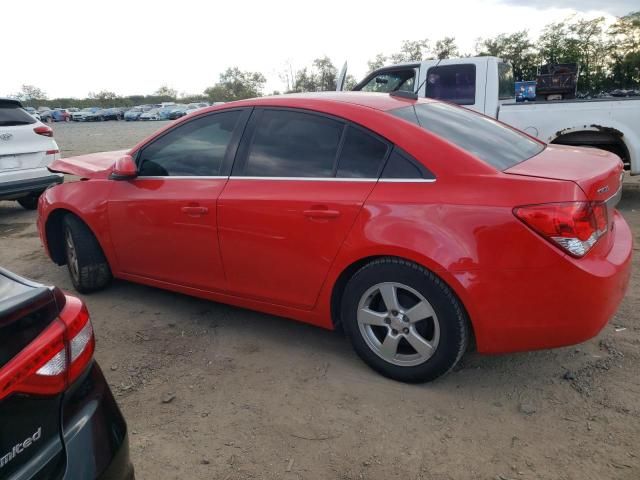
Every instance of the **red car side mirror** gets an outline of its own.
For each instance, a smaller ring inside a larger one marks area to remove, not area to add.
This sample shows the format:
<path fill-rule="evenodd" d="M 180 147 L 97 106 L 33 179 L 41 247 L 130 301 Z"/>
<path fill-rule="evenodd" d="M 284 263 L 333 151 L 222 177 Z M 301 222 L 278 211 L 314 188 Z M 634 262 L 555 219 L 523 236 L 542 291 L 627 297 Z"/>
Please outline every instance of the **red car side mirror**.
<path fill-rule="evenodd" d="M 135 178 L 137 175 L 137 168 L 135 163 L 131 155 L 124 155 L 116 160 L 113 170 L 109 178 L 116 180 L 127 180 Z"/>

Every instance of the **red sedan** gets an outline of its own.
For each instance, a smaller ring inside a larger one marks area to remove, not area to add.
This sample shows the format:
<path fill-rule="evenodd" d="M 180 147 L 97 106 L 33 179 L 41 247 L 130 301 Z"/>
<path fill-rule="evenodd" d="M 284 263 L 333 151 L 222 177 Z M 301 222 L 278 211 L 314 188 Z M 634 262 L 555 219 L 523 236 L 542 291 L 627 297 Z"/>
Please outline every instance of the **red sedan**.
<path fill-rule="evenodd" d="M 330 329 L 342 326 L 365 363 L 385 375 L 406 382 L 429 381 L 449 371 L 464 353 L 472 337 L 479 352 L 497 353 L 564 346 L 596 336 L 615 312 L 628 286 L 633 241 L 629 228 L 615 208 L 621 192 L 622 162 L 614 155 L 600 150 L 547 145 L 489 118 L 446 103 L 392 95 L 355 92 L 287 96 L 255 99 L 208 108 L 174 123 L 128 151 L 99 153 L 56 161 L 51 169 L 80 176 L 83 180 L 50 188 L 40 197 L 38 226 L 43 243 L 55 264 L 67 264 L 75 287 L 82 293 L 103 288 L 115 277 L 295 319 Z"/>

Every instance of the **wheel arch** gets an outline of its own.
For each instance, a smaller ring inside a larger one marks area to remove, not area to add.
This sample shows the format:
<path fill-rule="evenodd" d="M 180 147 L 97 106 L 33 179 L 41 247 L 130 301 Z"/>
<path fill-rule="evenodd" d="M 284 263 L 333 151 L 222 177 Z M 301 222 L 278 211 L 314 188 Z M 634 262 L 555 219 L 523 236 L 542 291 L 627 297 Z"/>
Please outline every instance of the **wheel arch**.
<path fill-rule="evenodd" d="M 111 263 L 104 248 L 94 230 L 82 217 L 72 210 L 64 208 L 57 208 L 49 214 L 45 223 L 45 230 L 46 240 L 50 256 L 54 263 L 61 266 L 67 263 L 64 245 L 64 227 L 63 220 L 68 215 L 72 215 L 84 224 L 91 233 L 92 233 L 106 258 L 108 263 Z"/>
<path fill-rule="evenodd" d="M 383 258 L 392 258 L 412 263 L 417 265 L 429 271 L 439 279 L 451 290 L 453 294 L 460 303 L 468 320 L 471 334 L 471 340 L 470 345 L 475 344 L 475 329 L 472 315 L 464 300 L 463 295 L 460 295 L 462 287 L 452 276 L 444 275 L 445 271 L 441 269 L 436 269 L 428 265 L 429 262 L 419 261 L 409 256 L 389 254 L 374 254 L 354 260 L 343 268 L 338 276 L 332 286 L 330 301 L 330 306 L 331 320 L 334 329 L 338 330 L 342 329 L 340 314 L 340 307 L 342 300 L 345 287 L 347 283 L 360 268 L 373 261 Z"/>
<path fill-rule="evenodd" d="M 582 126 L 563 129 L 555 133 L 549 141 L 549 143 L 554 144 L 577 146 L 584 146 L 598 148 L 609 151 L 619 156 L 625 165 L 625 168 L 631 168 L 633 165 L 630 145 L 628 145 L 629 139 L 622 131 L 614 127 L 607 127 L 598 125 Z"/>

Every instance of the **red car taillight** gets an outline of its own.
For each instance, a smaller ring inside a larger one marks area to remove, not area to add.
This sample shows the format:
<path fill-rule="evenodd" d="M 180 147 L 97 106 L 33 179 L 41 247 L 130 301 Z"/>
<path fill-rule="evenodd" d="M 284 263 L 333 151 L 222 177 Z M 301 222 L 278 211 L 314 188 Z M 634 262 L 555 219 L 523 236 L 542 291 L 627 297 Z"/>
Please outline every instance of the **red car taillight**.
<path fill-rule="evenodd" d="M 583 257 L 606 232 L 608 227 L 608 217 L 606 204 L 599 202 L 594 202 L 578 201 L 525 206 L 514 208 L 514 215 L 543 237 L 561 248 L 574 257 Z"/>
<path fill-rule="evenodd" d="M 48 137 L 53 137 L 53 131 L 50 127 L 43 125 L 34 128 L 34 132 L 37 134 Z"/>
<path fill-rule="evenodd" d="M 87 308 L 82 303 L 77 314 L 69 320 L 63 316 L 55 319 L 36 339 L 4 366 L 0 372 L 0 399 L 14 393 L 24 393 L 40 395 L 53 395 L 62 392 L 78 378 L 92 360 L 95 347 L 95 340 Z M 81 302 L 74 298 L 67 302 Z"/>

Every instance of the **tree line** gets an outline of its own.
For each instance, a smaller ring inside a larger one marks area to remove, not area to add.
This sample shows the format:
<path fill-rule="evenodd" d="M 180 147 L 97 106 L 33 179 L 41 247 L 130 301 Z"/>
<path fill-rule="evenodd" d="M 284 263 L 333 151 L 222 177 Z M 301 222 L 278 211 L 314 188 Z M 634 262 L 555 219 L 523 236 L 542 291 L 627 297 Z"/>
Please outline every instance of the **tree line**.
<path fill-rule="evenodd" d="M 367 62 L 369 71 L 390 64 L 431 59 L 478 56 L 498 56 L 512 64 L 515 80 L 534 80 L 539 66 L 548 63 L 577 63 L 580 67 L 578 90 L 583 93 L 596 93 L 606 89 L 640 87 L 640 10 L 621 17 L 608 27 L 604 17 L 585 19 L 570 17 L 565 20 L 548 24 L 537 38 L 532 38 L 527 30 L 477 39 L 474 52 L 461 52 L 452 36 L 432 42 L 427 39 L 402 41 L 398 51 L 390 55 L 379 53 Z M 179 95 L 175 89 L 163 85 L 151 95 L 120 96 L 108 90 L 91 93 L 85 99 L 65 98 L 49 99 L 44 91 L 32 85 L 23 85 L 21 91 L 14 95 L 27 106 L 71 107 L 107 106 L 124 107 L 173 101 L 187 103 L 203 101 L 224 102 L 265 95 L 266 76 L 259 72 L 243 71 L 236 67 L 231 67 L 221 73 L 216 83 L 198 95 Z M 284 93 L 335 90 L 338 69 L 327 56 L 316 58 L 309 66 L 297 70 L 288 62 L 279 76 L 285 86 Z M 356 84 L 356 79 L 350 75 L 346 79 L 347 90 Z M 274 90 L 271 94 L 282 93 Z"/>

